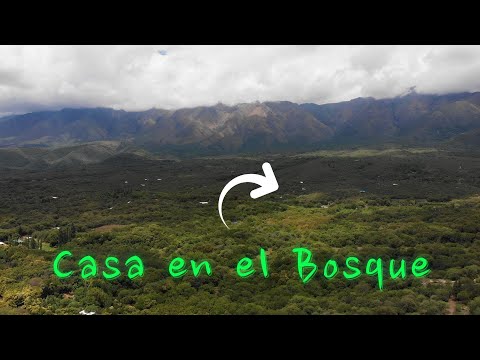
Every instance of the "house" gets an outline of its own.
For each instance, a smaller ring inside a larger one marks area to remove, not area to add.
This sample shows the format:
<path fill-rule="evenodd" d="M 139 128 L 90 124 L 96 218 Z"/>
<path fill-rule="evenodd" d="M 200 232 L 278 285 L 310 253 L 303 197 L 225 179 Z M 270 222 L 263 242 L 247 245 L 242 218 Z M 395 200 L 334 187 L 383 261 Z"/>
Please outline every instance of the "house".
<path fill-rule="evenodd" d="M 22 236 L 20 237 L 12 240 L 13 243 L 20 244 L 26 243 L 28 244 L 32 239 L 35 240 L 32 236 Z"/>
<path fill-rule="evenodd" d="M 95 312 L 91 311 L 93 312 L 88 312 L 84 310 L 82 310 L 78 313 L 81 315 L 95 315 Z"/>

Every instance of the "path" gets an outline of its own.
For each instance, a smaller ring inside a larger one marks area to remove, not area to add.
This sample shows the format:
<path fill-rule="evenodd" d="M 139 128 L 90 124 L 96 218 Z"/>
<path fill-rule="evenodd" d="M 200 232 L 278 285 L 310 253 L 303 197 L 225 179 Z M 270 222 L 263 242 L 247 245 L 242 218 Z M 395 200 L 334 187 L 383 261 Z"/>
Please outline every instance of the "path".
<path fill-rule="evenodd" d="M 453 299 L 453 297 L 450 297 L 448 301 L 448 315 L 455 315 L 456 311 L 456 300 Z"/>

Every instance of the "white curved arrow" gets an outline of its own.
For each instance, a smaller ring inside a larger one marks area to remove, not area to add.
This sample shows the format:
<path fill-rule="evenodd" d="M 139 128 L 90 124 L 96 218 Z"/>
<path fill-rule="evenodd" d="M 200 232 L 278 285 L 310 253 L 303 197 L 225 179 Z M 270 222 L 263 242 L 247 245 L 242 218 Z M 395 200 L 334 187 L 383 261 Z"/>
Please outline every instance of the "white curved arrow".
<path fill-rule="evenodd" d="M 230 229 L 224 220 L 222 212 L 222 205 L 224 198 L 228 192 L 234 187 L 242 183 L 253 183 L 259 185 L 260 187 L 251 191 L 250 194 L 251 198 L 255 199 L 263 196 L 278 190 L 279 186 L 271 166 L 267 161 L 262 166 L 265 176 L 254 174 L 247 174 L 241 175 L 231 180 L 224 188 L 221 193 L 219 197 L 218 206 L 218 211 L 221 219 L 225 226 Z"/>

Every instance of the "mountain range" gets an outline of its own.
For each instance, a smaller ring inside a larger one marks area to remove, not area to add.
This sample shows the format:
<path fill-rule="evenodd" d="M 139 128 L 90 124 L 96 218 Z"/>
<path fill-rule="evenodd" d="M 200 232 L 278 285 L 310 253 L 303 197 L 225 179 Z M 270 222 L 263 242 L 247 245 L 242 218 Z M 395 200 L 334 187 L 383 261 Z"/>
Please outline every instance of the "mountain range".
<path fill-rule="evenodd" d="M 45 111 L 5 117 L 0 119 L 0 147 L 5 148 L 46 148 L 42 159 L 48 162 L 47 152 L 62 152 L 59 147 L 73 147 L 78 153 L 69 156 L 70 161 L 90 159 L 84 152 L 86 142 L 93 158 L 97 157 L 96 150 L 106 154 L 143 149 L 153 153 L 184 155 L 198 154 L 207 155 L 290 150 L 295 151 L 339 144 L 359 145 L 368 144 L 393 143 L 413 145 L 438 144 L 477 147 L 480 143 L 480 93 L 464 93 L 441 95 L 426 95 L 413 92 L 405 96 L 388 99 L 360 98 L 333 104 L 298 104 L 290 102 L 258 102 L 229 106 L 221 104 L 174 110 L 153 109 L 139 112 L 130 112 L 105 108 L 65 109 L 57 111 Z M 28 158 L 28 150 L 23 150 L 22 157 Z"/>

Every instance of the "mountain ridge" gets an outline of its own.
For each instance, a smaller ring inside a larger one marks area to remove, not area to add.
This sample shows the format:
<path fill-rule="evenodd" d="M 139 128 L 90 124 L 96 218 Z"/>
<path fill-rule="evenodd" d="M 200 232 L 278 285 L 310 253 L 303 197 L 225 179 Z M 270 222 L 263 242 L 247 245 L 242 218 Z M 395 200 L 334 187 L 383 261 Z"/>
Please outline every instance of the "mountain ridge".
<path fill-rule="evenodd" d="M 480 126 L 480 92 L 437 95 L 412 93 L 403 96 L 385 99 L 359 98 L 337 103 L 321 104 L 307 103 L 299 104 L 287 101 L 272 101 L 237 104 L 232 106 L 219 103 L 213 106 L 202 106 L 169 110 L 155 108 L 144 111 L 129 111 L 98 107 L 36 112 L 20 115 L 11 115 L 0 119 L 0 147 L 55 147 L 70 146 L 99 141 L 116 141 L 129 143 L 152 152 L 180 154 L 203 154 L 210 155 L 235 153 L 310 149 L 333 144 L 374 144 L 389 142 L 404 144 L 461 144 L 463 138 L 468 138 L 470 146 L 477 143 Z"/>

